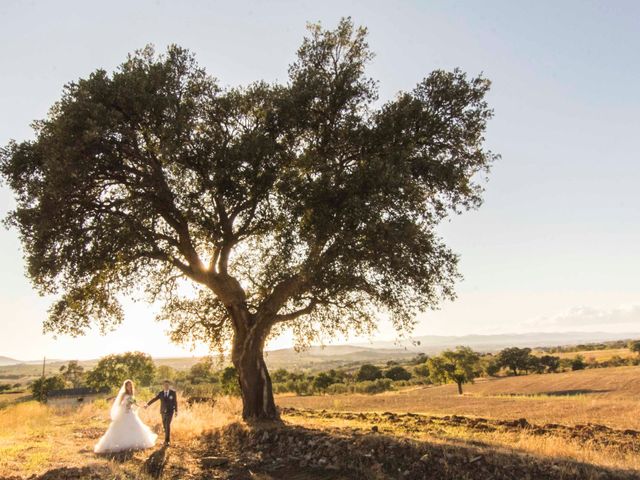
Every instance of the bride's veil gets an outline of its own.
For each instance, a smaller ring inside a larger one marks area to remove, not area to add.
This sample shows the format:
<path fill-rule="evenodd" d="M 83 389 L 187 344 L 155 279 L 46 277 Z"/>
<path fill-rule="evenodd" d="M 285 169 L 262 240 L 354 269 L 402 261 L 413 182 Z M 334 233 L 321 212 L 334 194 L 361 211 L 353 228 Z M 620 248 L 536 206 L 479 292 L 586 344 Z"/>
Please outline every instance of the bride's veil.
<path fill-rule="evenodd" d="M 121 404 L 122 398 L 126 391 L 126 383 L 132 380 L 125 380 L 122 385 L 112 405 L 110 415 L 113 421 L 119 414 L 122 408 Z"/>

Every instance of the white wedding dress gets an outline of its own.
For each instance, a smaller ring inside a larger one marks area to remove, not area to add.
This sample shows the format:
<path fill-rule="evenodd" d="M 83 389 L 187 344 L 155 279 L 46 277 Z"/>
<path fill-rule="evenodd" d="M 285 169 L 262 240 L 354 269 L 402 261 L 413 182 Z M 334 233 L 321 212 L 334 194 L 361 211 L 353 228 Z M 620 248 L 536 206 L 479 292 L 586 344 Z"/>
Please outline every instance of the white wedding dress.
<path fill-rule="evenodd" d="M 136 407 L 130 403 L 130 396 L 121 390 L 115 400 L 111 410 L 111 415 L 112 421 L 106 432 L 100 439 L 94 448 L 94 453 L 110 453 L 131 450 L 137 450 L 149 448 L 154 446 L 156 441 L 157 436 L 139 417 L 135 409 Z"/>

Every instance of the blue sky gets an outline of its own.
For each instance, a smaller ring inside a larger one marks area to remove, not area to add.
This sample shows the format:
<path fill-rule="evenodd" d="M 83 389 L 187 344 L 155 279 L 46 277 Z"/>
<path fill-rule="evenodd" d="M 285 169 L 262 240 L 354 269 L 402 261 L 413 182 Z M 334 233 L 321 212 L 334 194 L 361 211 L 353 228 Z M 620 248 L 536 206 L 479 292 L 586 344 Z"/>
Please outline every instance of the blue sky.
<path fill-rule="evenodd" d="M 342 1 L 200 2 L 194 1 L 28 2 L 5 0 L 0 5 L 0 143 L 31 137 L 30 121 L 44 116 L 66 82 L 85 76 L 97 68 L 114 69 L 130 52 L 151 42 L 161 49 L 173 42 L 194 50 L 200 63 L 224 85 L 244 84 L 258 79 L 282 81 L 305 31 L 306 22 L 319 20 L 329 28 L 345 15 L 370 28 L 369 42 L 376 55 L 368 73 L 379 81 L 382 101 L 411 88 L 433 69 L 459 67 L 473 75 L 482 72 L 494 82 L 489 101 L 496 111 L 487 133 L 487 145 L 503 157 L 491 173 L 482 209 L 452 219 L 440 229 L 447 242 L 461 255 L 461 270 L 466 279 L 458 285 L 459 300 L 420 317 L 417 334 L 449 334 L 579 330 L 640 331 L 640 161 L 637 140 L 640 123 L 640 1 L 455 1 Z M 3 258 L 0 274 L 0 354 L 24 358 L 47 356 L 84 358 L 137 348 L 158 355 L 183 354 L 186 350 L 170 345 L 163 332 L 167 327 L 152 320 L 153 307 L 142 304 L 127 305 L 127 321 L 119 330 L 102 338 L 96 333 L 80 339 L 53 339 L 40 333 L 49 299 L 39 299 L 24 276 L 22 256 L 15 231 L 0 230 L 0 248 Z M 0 216 L 12 206 L 12 196 L 5 186 L 0 188 Z M 383 320 L 378 338 L 393 338 L 394 333 Z M 272 347 L 289 345 L 287 336 L 272 343 Z"/>

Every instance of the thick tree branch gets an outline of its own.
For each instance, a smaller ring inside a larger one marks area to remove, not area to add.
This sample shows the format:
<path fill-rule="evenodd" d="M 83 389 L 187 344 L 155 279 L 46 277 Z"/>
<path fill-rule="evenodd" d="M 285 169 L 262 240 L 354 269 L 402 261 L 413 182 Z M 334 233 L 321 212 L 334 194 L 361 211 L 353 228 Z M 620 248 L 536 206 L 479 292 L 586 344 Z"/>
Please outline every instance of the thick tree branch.
<path fill-rule="evenodd" d="M 315 308 L 317 304 L 316 299 L 311 299 L 307 306 L 295 311 L 283 314 L 276 315 L 274 323 L 281 323 L 289 321 L 294 320 L 302 316 L 312 313 Z"/>

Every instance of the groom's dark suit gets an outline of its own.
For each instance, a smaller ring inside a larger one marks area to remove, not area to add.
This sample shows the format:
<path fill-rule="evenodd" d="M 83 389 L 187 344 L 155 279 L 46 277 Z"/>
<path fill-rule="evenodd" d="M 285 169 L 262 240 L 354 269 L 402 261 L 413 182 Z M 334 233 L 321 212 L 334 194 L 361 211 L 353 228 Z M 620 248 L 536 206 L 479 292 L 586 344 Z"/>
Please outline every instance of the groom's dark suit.
<path fill-rule="evenodd" d="M 156 396 L 147 403 L 147 407 L 158 400 L 160 401 L 160 409 L 165 435 L 165 442 L 167 445 L 170 441 L 170 428 L 174 413 L 178 412 L 177 394 L 174 390 L 169 389 L 166 393 L 164 390 L 160 391 Z"/>

